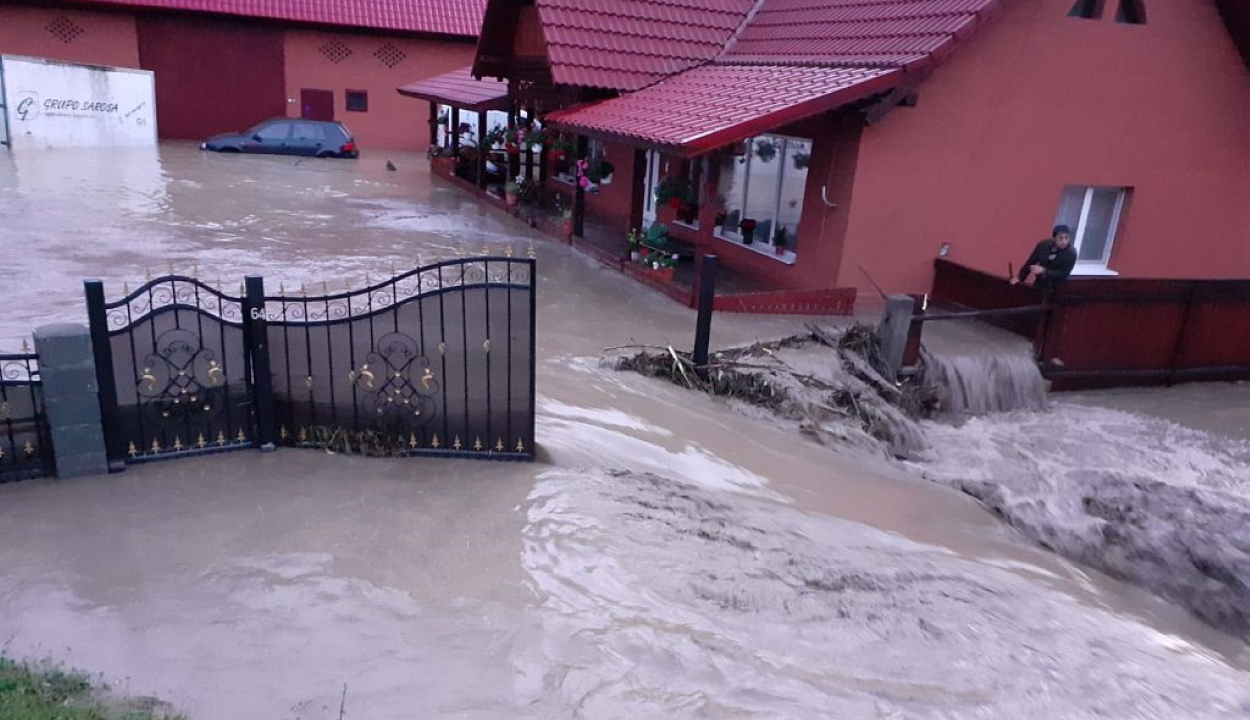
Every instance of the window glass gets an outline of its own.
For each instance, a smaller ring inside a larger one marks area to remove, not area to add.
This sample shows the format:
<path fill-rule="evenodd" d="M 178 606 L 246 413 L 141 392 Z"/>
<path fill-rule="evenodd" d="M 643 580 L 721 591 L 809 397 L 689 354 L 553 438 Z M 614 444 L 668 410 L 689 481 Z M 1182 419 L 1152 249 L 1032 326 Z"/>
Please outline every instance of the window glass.
<path fill-rule="evenodd" d="M 783 143 L 772 136 L 764 136 L 753 140 L 747 164 L 749 179 L 744 210 L 745 218 L 756 220 L 755 239 L 764 242 L 770 242 L 777 212 L 778 184 L 782 166 L 781 156 Z"/>
<path fill-rule="evenodd" d="M 784 140 L 784 155 L 780 169 L 782 174 L 777 219 L 778 226 L 786 229 L 786 242 L 788 249 L 793 250 L 797 247 L 798 228 L 803 206 L 812 142 L 800 139 L 788 138 Z M 771 242 L 775 235 L 769 235 L 766 239 Z"/>
<path fill-rule="evenodd" d="M 290 123 L 279 123 L 272 123 L 264 126 L 257 130 L 256 134 L 260 136 L 263 141 L 279 141 L 289 138 Z"/>
<path fill-rule="evenodd" d="M 312 123 L 295 123 L 292 135 L 292 139 L 296 140 L 315 141 L 320 141 L 325 139 L 325 132 L 322 126 Z"/>
<path fill-rule="evenodd" d="M 368 96 L 366 91 L 360 90 L 349 90 L 345 92 L 346 104 L 346 111 L 365 112 L 368 110 Z"/>
<path fill-rule="evenodd" d="M 724 210 L 726 214 L 721 233 L 729 238 L 740 238 L 739 223 L 743 217 L 743 211 L 747 180 L 747 159 L 745 154 L 741 155 L 726 153 L 721 156 L 721 163 L 718 188 L 724 200 Z"/>
<path fill-rule="evenodd" d="M 1082 230 L 1080 244 L 1078 250 L 1078 260 L 1083 261 L 1104 262 L 1107 257 L 1113 230 L 1112 224 L 1120 191 L 1116 188 L 1094 188 L 1085 224 Z"/>

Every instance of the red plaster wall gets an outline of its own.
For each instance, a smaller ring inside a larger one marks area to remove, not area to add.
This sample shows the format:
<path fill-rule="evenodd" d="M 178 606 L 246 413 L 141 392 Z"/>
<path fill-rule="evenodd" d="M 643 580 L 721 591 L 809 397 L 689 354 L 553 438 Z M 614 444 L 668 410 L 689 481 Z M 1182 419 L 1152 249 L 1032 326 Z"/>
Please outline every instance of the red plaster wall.
<path fill-rule="evenodd" d="M 476 46 L 471 42 L 446 42 L 382 35 L 304 30 L 287 30 L 285 51 L 287 114 L 295 118 L 300 114 L 299 100 L 301 88 L 331 90 L 335 97 L 335 119 L 348 126 L 365 152 L 377 149 L 424 150 L 430 143 L 428 120 L 428 103 L 398 95 L 396 87 L 472 64 Z M 368 91 L 368 112 L 349 112 L 344 109 L 347 89 Z M 318 48 L 335 39 L 351 50 L 351 55 L 336 64 L 325 57 Z M 388 43 L 403 52 L 406 58 L 391 69 L 373 54 Z"/>
<path fill-rule="evenodd" d="M 1134 187 L 1116 239 L 1109 267 L 1124 276 L 1250 278 L 1250 77 L 1212 2 L 1147 1 L 1148 25 L 1115 24 L 1114 3 L 1108 2 L 1104 20 L 1066 18 L 1072 0 L 1004 0 L 1002 10 L 920 88 L 918 107 L 899 108 L 863 132 L 845 250 L 837 275 L 840 285 L 859 286 L 861 299 L 877 296 L 857 268 L 862 264 L 888 292 L 927 292 L 939 243 L 952 242 L 951 260 L 1005 275 L 1009 260 L 1018 267 L 1034 242 L 1048 235 L 1064 184 Z"/>
<path fill-rule="evenodd" d="M 630 225 L 631 197 L 633 177 L 634 148 L 622 145 L 607 143 L 605 147 L 605 158 L 614 165 L 613 182 L 609 185 L 600 185 L 599 193 L 586 195 L 586 207 L 588 213 L 619 226 L 623 233 L 627 233 Z"/>
<path fill-rule="evenodd" d="M 213 19 L 195 16 L 141 15 L 137 21 L 141 66 L 155 72 L 159 132 L 162 138 L 199 140 L 219 133 L 243 130 L 266 118 L 284 115 L 282 31 L 278 26 L 240 20 Z"/>
<path fill-rule="evenodd" d="M 101 12 L 0 4 L 0 53 L 40 57 L 69 62 L 137 68 L 140 63 L 134 15 L 129 13 Z M 60 17 L 65 17 L 85 31 L 67 44 L 48 32 L 48 24 Z"/>

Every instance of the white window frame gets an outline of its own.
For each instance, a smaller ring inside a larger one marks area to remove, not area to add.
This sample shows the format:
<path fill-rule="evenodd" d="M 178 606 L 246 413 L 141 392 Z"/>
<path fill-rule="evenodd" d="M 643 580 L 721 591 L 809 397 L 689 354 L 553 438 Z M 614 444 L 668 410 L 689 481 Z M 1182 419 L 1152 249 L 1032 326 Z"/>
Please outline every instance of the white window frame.
<path fill-rule="evenodd" d="M 1079 258 L 1073 269 L 1073 275 L 1118 275 L 1116 271 L 1111 270 L 1108 266 L 1115 242 L 1120 219 L 1128 188 L 1120 186 L 1085 186 L 1085 193 L 1078 222 L 1073 231 L 1072 244 Z M 1107 242 L 1101 259 L 1096 260 L 1080 260 L 1079 255 L 1087 225 L 1087 221 L 1092 205 L 1094 190 L 1116 190 L 1118 192 L 1109 225 Z"/>
<path fill-rule="evenodd" d="M 746 174 L 742 191 L 744 208 L 750 185 L 750 169 L 754 159 L 756 141 L 766 136 L 782 140 L 782 146 L 779 150 L 778 160 L 782 165 L 776 183 L 776 197 L 774 213 L 774 221 L 780 217 L 781 193 L 784 180 L 784 163 L 791 157 L 787 141 L 807 142 L 814 149 L 815 139 L 774 133 L 764 133 L 747 139 L 747 149 L 745 158 Z M 713 233 L 716 238 L 751 250 L 785 264 L 794 265 L 797 259 L 796 251 L 788 248 L 783 255 L 776 255 L 771 237 L 759 245 L 754 244 L 748 245 L 743 244 L 741 233 L 720 225 L 720 230 Z M 806 201 L 806 192 L 804 192 L 804 205 Z"/>

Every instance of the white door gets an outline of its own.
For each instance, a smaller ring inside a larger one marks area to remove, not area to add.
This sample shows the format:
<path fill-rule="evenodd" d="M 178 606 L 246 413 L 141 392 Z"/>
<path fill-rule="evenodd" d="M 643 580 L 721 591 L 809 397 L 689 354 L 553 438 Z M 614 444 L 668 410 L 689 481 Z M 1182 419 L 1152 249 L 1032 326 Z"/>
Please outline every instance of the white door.
<path fill-rule="evenodd" d="M 646 176 L 644 198 L 643 221 L 643 230 L 648 228 L 656 221 L 656 191 L 659 182 L 661 158 L 660 153 L 654 150 L 649 150 L 646 157 Z"/>

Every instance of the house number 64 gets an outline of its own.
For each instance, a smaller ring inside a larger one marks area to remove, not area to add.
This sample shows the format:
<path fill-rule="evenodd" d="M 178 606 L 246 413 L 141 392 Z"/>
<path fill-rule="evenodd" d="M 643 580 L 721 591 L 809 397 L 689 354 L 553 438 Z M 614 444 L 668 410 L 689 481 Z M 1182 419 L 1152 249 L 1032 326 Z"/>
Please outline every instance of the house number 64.
<path fill-rule="evenodd" d="M 265 319 L 263 308 L 250 308 L 250 316 L 252 320 L 261 320 Z"/>

